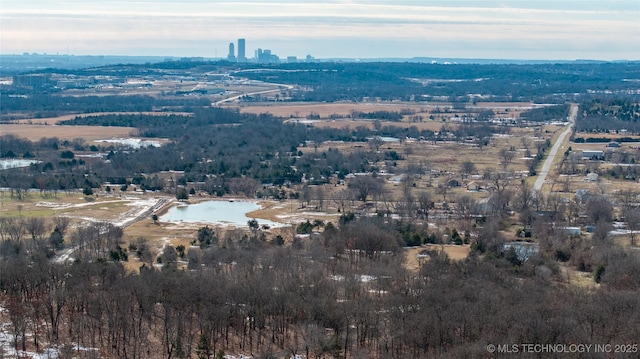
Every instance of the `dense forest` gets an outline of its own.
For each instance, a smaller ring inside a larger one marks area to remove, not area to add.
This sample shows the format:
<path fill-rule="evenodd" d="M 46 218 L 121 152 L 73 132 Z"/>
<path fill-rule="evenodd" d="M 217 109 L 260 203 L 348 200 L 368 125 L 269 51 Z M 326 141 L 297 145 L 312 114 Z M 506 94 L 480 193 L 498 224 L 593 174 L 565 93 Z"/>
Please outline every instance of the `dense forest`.
<path fill-rule="evenodd" d="M 353 100 L 361 100 L 365 97 L 387 100 L 425 100 L 444 95 L 450 100 L 467 100 L 471 94 L 481 94 L 501 101 L 526 100 L 562 103 L 575 94 L 581 94 L 605 92 L 625 92 L 633 87 L 628 80 L 640 78 L 640 66 L 636 63 L 513 65 L 460 65 L 401 63 L 367 63 L 365 67 L 357 63 L 332 64 L 295 64 L 279 65 L 274 68 L 265 67 L 262 71 L 241 72 L 242 76 L 263 81 L 294 84 L 311 88 L 311 91 L 301 91 L 289 93 L 293 100 L 320 101 Z M 280 71 L 284 69 L 292 71 Z"/>
<path fill-rule="evenodd" d="M 528 121 L 539 122 L 562 121 L 566 121 L 569 114 L 570 105 L 565 104 L 559 105 L 546 107 L 536 108 L 522 112 L 520 115 L 520 118 Z"/>
<path fill-rule="evenodd" d="M 209 358 L 240 352 L 263 358 L 294 356 L 347 358 L 462 357 L 486 357 L 488 344 L 519 343 L 593 343 L 623 345 L 631 353 L 617 353 L 624 358 L 638 355 L 633 347 L 640 335 L 640 302 L 636 299 L 640 284 L 637 276 L 629 275 L 640 270 L 639 257 L 628 254 L 606 239 L 574 240 L 561 233 L 549 233 L 540 254 L 524 259 L 514 252 L 502 250 L 502 238 L 495 223 L 486 223 L 474 242 L 471 257 L 458 263 L 432 251 L 417 272 L 405 270 L 398 234 L 385 218 L 352 220 L 337 228 L 329 225 L 322 234 L 283 248 L 277 242 L 267 243 L 259 232 L 231 232 L 221 237 L 209 231 L 212 245 L 204 249 L 166 247 L 160 259 L 162 270 L 150 269 L 150 262 L 137 274 L 126 272 L 118 262 L 104 259 L 104 251 L 87 249 L 86 255 L 71 263 L 60 264 L 48 261 L 42 240 L 3 241 L 0 250 L 0 291 L 17 348 L 40 347 L 46 343 L 68 343 L 97 350 L 101 356 L 124 358 Z M 564 285 L 563 275 L 553 258 L 559 255 L 564 259 L 598 267 L 599 288 L 589 289 Z M 90 223 L 82 228 L 83 238 L 95 233 L 87 243 L 119 242 L 118 232 L 100 230 Z M 129 252 L 151 260 L 141 252 L 146 243 L 141 238 Z M 187 260 L 189 271 L 177 270 L 176 265 Z M 72 353 L 74 346 L 62 346 L 60 351 Z"/>
<path fill-rule="evenodd" d="M 577 131 L 600 133 L 618 133 L 622 130 L 623 133 L 634 134 L 640 134 L 640 106 L 637 102 L 627 98 L 605 99 L 600 98 L 586 102 L 581 105 L 579 117 L 577 124 Z"/>

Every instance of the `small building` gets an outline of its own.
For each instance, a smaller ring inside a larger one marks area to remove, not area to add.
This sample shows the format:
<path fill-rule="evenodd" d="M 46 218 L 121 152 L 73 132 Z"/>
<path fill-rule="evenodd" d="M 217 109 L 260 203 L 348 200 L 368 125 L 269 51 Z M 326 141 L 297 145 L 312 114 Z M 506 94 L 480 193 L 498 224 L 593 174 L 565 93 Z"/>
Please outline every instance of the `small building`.
<path fill-rule="evenodd" d="M 581 234 L 581 228 L 579 227 L 560 227 L 560 229 L 564 231 L 567 234 L 571 236 L 580 236 Z"/>
<path fill-rule="evenodd" d="M 599 177 L 600 176 L 596 173 L 588 173 L 587 176 L 586 175 L 588 181 L 593 182 L 597 182 Z"/>
<path fill-rule="evenodd" d="M 473 181 L 467 184 L 467 190 L 470 191 L 478 191 L 482 188 L 481 187 L 478 182 Z"/>
<path fill-rule="evenodd" d="M 460 187 L 461 185 L 461 184 L 458 180 L 454 179 L 451 179 L 446 182 L 446 183 L 448 187 Z"/>
<path fill-rule="evenodd" d="M 589 160 L 594 159 L 598 160 L 604 157 L 604 152 L 599 150 L 583 150 L 582 155 L 582 159 L 586 159 Z"/>

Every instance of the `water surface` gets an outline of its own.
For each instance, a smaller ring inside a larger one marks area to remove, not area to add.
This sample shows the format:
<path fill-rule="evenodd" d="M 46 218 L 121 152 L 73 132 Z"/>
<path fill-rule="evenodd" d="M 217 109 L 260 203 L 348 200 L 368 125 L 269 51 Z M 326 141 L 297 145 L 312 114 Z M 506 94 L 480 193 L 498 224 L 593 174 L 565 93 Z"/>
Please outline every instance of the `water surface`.
<path fill-rule="evenodd" d="M 196 223 L 221 224 L 239 227 L 248 227 L 247 222 L 252 218 L 245 216 L 248 213 L 262 208 L 258 203 L 249 201 L 232 201 L 213 200 L 187 205 L 182 204 L 172 208 L 158 219 L 164 222 L 183 222 Z M 260 226 L 265 225 L 272 227 L 284 226 L 282 223 L 278 223 L 263 219 L 255 218 Z"/>

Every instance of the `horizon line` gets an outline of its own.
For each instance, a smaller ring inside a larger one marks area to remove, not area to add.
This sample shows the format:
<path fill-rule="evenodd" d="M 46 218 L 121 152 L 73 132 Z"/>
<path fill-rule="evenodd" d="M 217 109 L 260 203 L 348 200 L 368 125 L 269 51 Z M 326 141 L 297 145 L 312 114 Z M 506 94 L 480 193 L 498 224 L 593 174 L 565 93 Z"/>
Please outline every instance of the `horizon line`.
<path fill-rule="evenodd" d="M 427 59 L 435 60 L 439 59 L 446 60 L 459 60 L 470 61 L 474 60 L 489 61 L 540 62 L 602 62 L 606 63 L 613 62 L 639 62 L 640 58 L 636 59 L 617 59 L 609 60 L 593 58 L 559 59 L 561 58 L 525 58 L 521 59 L 513 58 L 466 57 L 419 56 L 405 57 L 382 56 L 374 57 L 317 57 L 310 55 L 317 61 L 345 60 L 365 62 L 370 62 L 370 60 L 404 60 Z M 23 53 L 0 53 L 0 56 L 46 56 L 69 57 L 117 57 L 140 58 L 155 58 L 174 59 L 178 60 L 199 58 L 216 61 L 227 61 L 226 57 L 219 56 L 217 57 L 211 56 L 187 55 L 183 56 L 177 55 L 137 55 L 115 54 L 73 54 L 25 52 Z M 304 63 L 305 57 L 289 56 L 281 57 L 278 59 L 286 61 L 288 57 L 294 57 Z M 251 62 L 238 62 L 228 61 L 231 63 L 253 63 Z M 254 57 L 246 59 L 256 59 Z"/>

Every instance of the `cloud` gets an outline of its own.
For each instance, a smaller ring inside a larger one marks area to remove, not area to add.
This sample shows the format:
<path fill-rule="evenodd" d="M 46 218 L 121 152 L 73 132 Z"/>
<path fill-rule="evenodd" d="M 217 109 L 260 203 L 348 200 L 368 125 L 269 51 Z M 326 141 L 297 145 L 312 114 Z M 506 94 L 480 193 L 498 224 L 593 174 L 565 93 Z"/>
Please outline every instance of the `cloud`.
<path fill-rule="evenodd" d="M 366 57 L 355 52 L 354 44 L 365 42 L 374 48 L 367 52 L 382 57 L 394 54 L 407 57 L 429 55 L 424 53 L 411 53 L 411 46 L 403 46 L 401 51 L 392 47 L 374 45 L 400 41 L 404 44 L 414 43 L 414 50 L 422 43 L 440 44 L 440 48 L 461 53 L 468 49 L 466 57 L 476 57 L 472 51 L 479 52 L 482 46 L 495 48 L 499 57 L 518 53 L 534 54 L 536 58 L 558 58 L 559 54 L 585 53 L 586 57 L 608 59 L 624 57 L 640 59 L 639 49 L 628 44 L 640 44 L 640 29 L 637 23 L 640 10 L 626 11 L 620 6 L 610 9 L 578 9 L 547 4 L 547 8 L 535 8 L 536 2 L 495 1 L 491 2 L 453 2 L 461 6 L 444 6 L 452 2 L 430 2 L 440 6 L 425 6 L 423 1 L 371 1 L 366 4 L 355 1 L 335 1 L 331 2 L 303 1 L 256 2 L 238 1 L 215 2 L 209 1 L 90 1 L 68 0 L 46 2 L 20 1 L 3 0 L 2 28 L 2 53 L 30 51 L 56 52 L 70 45 L 74 52 L 95 54 L 130 53 L 143 49 L 153 54 L 172 55 L 172 47 L 168 43 L 181 44 L 173 48 L 176 55 L 208 55 L 212 46 L 222 48 L 236 37 L 247 37 L 248 45 L 256 42 L 283 44 L 282 51 L 302 53 L 314 52 L 313 43 L 321 40 L 332 41 L 345 47 L 332 50 L 351 57 Z M 287 43 L 307 46 L 296 50 Z M 326 52 L 316 56 L 339 56 Z M 199 50 L 198 44 L 212 44 Z"/>

